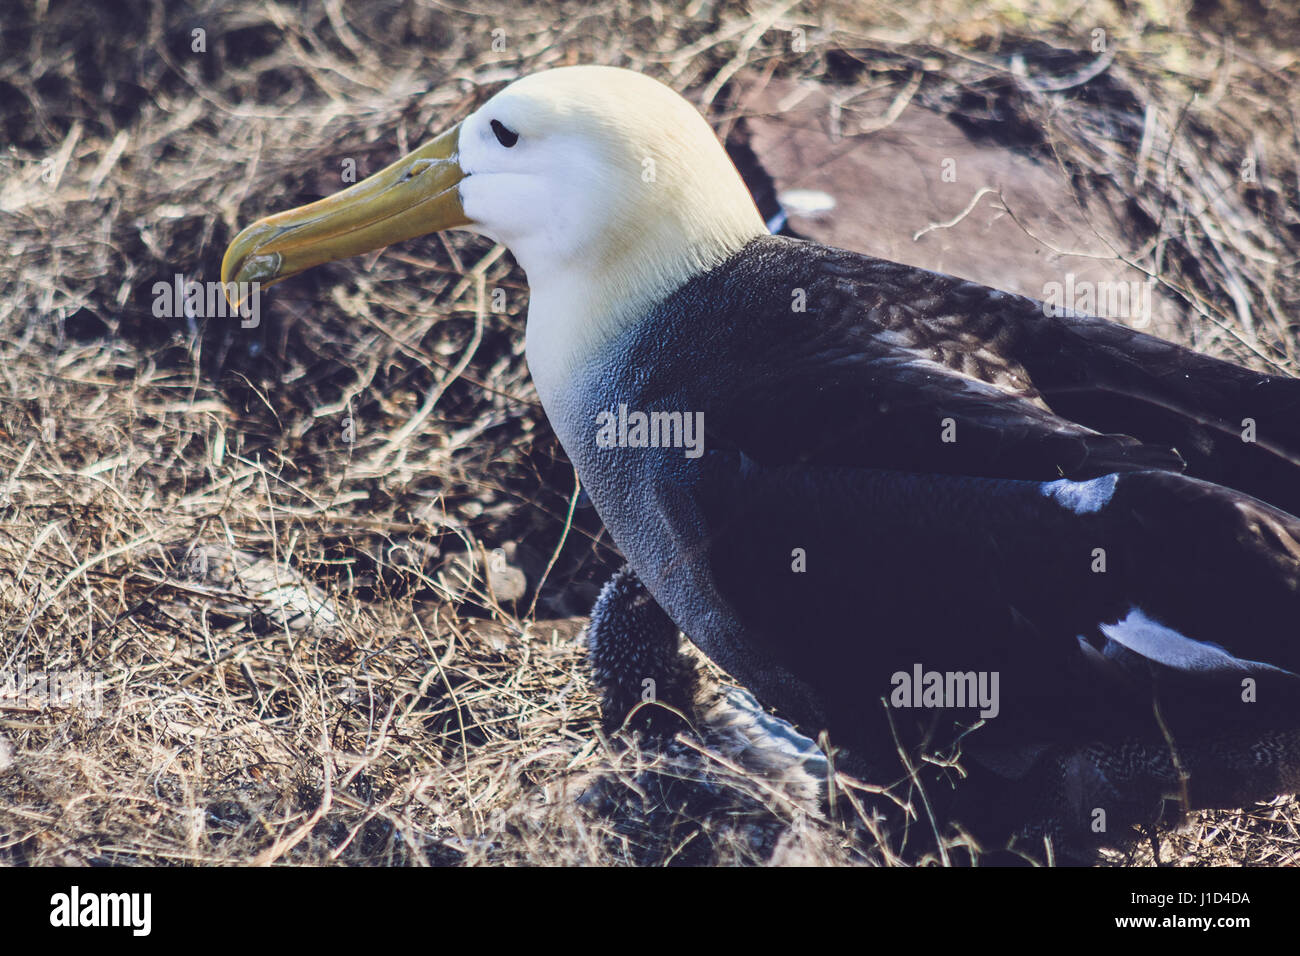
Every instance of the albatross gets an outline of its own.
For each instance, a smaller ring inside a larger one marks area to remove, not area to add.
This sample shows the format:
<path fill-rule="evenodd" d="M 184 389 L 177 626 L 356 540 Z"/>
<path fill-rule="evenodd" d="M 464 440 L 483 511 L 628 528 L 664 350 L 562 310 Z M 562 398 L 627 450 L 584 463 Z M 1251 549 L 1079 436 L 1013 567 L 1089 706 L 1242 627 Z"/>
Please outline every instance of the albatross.
<path fill-rule="evenodd" d="M 1300 380 L 1259 373 L 1092 316 L 1054 313 L 1032 299 L 861 254 L 769 234 L 746 187 L 708 123 L 686 99 L 658 81 L 625 69 L 575 65 L 517 79 L 461 122 L 372 177 L 323 200 L 261 219 L 237 234 L 222 260 L 222 281 L 273 283 L 316 265 L 438 230 L 469 229 L 506 245 L 528 277 L 527 361 L 546 415 L 626 563 L 599 595 L 589 629 L 590 654 L 607 721 L 618 726 L 648 695 L 690 712 L 694 673 L 680 657 L 679 631 L 773 710 L 813 737 L 824 731 L 843 768 L 880 782 L 926 771 L 927 803 L 948 822 L 998 835 L 1084 847 L 1186 808 L 1244 805 L 1300 786 L 1300 389 Z"/>

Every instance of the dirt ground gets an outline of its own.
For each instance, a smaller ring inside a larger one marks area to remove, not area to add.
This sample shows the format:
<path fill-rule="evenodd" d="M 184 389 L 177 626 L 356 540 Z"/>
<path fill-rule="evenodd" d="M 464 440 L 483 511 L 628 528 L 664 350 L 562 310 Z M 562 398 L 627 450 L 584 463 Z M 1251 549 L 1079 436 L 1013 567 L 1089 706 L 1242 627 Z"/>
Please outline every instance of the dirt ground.
<path fill-rule="evenodd" d="M 753 773 L 753 758 L 710 731 L 653 752 L 601 734 L 580 633 L 597 588 L 620 561 L 548 427 L 522 358 L 526 284 L 507 252 L 478 237 L 447 233 L 308 272 L 266 293 L 257 325 L 176 304 L 165 290 L 178 281 L 216 279 L 226 243 L 253 218 L 337 191 L 349 163 L 366 176 L 473 109 L 509 79 L 546 66 L 592 61 L 642 69 L 684 92 L 725 132 L 739 121 L 738 77 L 809 81 L 872 94 L 850 107 L 882 119 L 904 91 L 916 106 L 959 119 L 970 136 L 1062 172 L 1081 204 L 1121 211 L 1129 262 L 1160 276 L 1160 296 L 1181 320 L 1162 333 L 1262 369 L 1300 373 L 1300 82 L 1300 18 L 1289 1 L 888 3 L 482 3 L 469 8 L 424 0 L 307 3 L 132 0 L 103 9 L 57 0 L 22 0 L 0 32 L 0 232 L 8 258 L 0 305 L 0 858 L 12 864 L 555 864 L 912 863 L 866 837 L 853 784 L 840 782 L 835 812 L 823 816 L 799 787 Z M 1201 813 L 1158 841 L 1162 862 L 1191 866 L 1294 864 L 1300 857 L 1300 805 L 1287 796 L 1267 806 Z M 1150 840 L 1101 862 L 1149 864 Z M 1098 29 L 1114 58 L 1094 76 Z M 12 676 L 61 678 L 21 689 Z M 718 695 L 727 678 L 702 662 Z"/>

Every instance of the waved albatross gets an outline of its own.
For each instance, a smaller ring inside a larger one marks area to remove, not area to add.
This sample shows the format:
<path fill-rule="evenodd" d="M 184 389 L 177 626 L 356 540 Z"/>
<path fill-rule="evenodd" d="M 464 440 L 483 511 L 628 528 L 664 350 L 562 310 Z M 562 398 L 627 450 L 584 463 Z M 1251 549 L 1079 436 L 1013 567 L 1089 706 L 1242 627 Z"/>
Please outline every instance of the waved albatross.
<path fill-rule="evenodd" d="M 1090 316 L 1048 316 L 1040 303 L 951 277 L 768 233 L 746 188 L 706 121 L 683 97 L 656 81 L 625 69 L 585 66 L 553 69 L 516 80 L 459 124 L 367 180 L 311 205 L 270 216 L 241 231 L 224 255 L 222 280 L 275 282 L 312 266 L 434 231 L 466 227 L 506 244 L 528 276 L 527 360 L 547 416 L 627 564 L 604 589 L 592 614 L 591 654 L 608 721 L 621 722 L 653 679 L 659 699 L 689 709 L 693 674 L 678 657 L 678 632 L 809 735 L 826 729 L 844 767 L 879 781 L 899 777 L 898 749 L 960 755 L 963 771 L 932 770 L 929 799 L 952 821 L 1082 847 L 1174 807 L 1235 806 L 1296 788 L 1300 779 L 1300 380 L 1257 373 Z"/>

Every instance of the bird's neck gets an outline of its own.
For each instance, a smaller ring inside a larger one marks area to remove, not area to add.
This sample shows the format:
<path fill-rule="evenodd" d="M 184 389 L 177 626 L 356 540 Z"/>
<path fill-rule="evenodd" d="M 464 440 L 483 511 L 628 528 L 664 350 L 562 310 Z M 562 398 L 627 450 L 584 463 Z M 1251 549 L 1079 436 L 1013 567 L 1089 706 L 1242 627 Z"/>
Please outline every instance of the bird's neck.
<path fill-rule="evenodd" d="M 527 325 L 527 355 L 531 374 L 548 415 L 553 418 L 553 406 L 560 404 L 565 390 L 578 380 L 603 348 L 625 335 L 654 311 L 656 307 L 693 278 L 713 270 L 766 230 L 755 212 L 753 220 L 741 220 L 727 228 L 685 238 L 682 229 L 642 232 L 637 243 L 623 248 L 607 247 L 583 261 L 549 262 L 530 268 L 530 262 L 519 258 L 529 280 L 530 298 Z"/>

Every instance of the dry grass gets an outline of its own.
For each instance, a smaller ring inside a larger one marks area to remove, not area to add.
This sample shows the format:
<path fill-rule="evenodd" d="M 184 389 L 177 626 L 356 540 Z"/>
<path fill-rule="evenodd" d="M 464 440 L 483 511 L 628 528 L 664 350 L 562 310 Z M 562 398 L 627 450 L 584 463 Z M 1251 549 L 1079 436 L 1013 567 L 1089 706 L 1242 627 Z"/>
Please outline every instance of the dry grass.
<path fill-rule="evenodd" d="M 30 0 L 5 29 L 0 69 L 5 142 L 0 227 L 11 258 L 0 300 L 0 655 L 5 670 L 97 673 L 103 709 L 0 699 L 0 860 L 16 863 L 580 863 L 891 862 L 862 832 L 845 794 L 843 820 L 822 820 L 794 788 L 767 783 L 716 734 L 652 753 L 613 745 L 600 734 L 578 634 L 599 582 L 619 562 L 546 424 L 522 362 L 524 279 L 501 250 L 470 236 L 429 237 L 363 260 L 323 267 L 270 292 L 257 329 L 215 316 L 155 317 L 153 283 L 217 277 L 223 246 L 251 218 L 337 190 L 344 159 L 365 175 L 468 111 L 507 78 L 547 65 L 591 60 L 643 68 L 712 107 L 726 123 L 726 80 L 741 69 L 900 89 L 922 68 L 918 97 L 1069 168 L 1084 200 L 1122 204 L 1135 224 L 1134 260 L 1160 269 L 1169 293 L 1188 304 L 1186 338 L 1205 349 L 1296 372 L 1297 252 L 1296 15 L 1274 12 L 1267 31 L 1211 4 L 1206 19 L 1154 26 L 1143 10 L 990 4 L 962 16 L 945 6 L 783 4 L 745 8 L 694 2 L 681 9 L 616 2 L 476 5 L 477 14 L 435 2 L 134 4 L 136 17 Z M 1183 864 L 1296 862 L 1300 810 L 1290 802 L 1245 813 L 1201 814 L 1166 842 L 1166 858 Z M 1032 72 L 1051 67 L 1053 54 L 1025 37 L 1083 50 L 1093 21 L 1105 24 L 1119 52 L 1106 73 L 1066 94 L 1037 92 L 1014 77 L 1016 50 Z M 1245 153 L 1256 157 L 1257 183 L 1233 179 Z M 192 29 L 205 29 L 206 53 L 192 52 Z M 1216 33 L 1225 22 L 1243 31 L 1235 44 Z M 792 29 L 804 30 L 806 52 L 791 52 Z M 506 312 L 488 307 L 495 289 L 506 290 Z"/>

